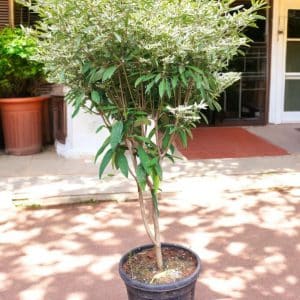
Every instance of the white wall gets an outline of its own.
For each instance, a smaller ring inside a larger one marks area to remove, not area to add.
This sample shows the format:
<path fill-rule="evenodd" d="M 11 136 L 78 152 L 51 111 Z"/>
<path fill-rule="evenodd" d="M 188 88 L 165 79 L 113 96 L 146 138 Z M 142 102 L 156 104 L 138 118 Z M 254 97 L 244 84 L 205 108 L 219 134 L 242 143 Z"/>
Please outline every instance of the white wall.
<path fill-rule="evenodd" d="M 94 156 L 99 148 L 106 137 L 106 134 L 104 130 L 96 134 L 97 129 L 103 122 L 100 116 L 92 115 L 81 110 L 73 119 L 72 116 L 73 108 L 70 104 L 67 107 L 67 134 L 66 143 L 62 144 L 56 140 L 56 150 L 58 154 L 68 158 L 76 158 L 90 156 Z"/>

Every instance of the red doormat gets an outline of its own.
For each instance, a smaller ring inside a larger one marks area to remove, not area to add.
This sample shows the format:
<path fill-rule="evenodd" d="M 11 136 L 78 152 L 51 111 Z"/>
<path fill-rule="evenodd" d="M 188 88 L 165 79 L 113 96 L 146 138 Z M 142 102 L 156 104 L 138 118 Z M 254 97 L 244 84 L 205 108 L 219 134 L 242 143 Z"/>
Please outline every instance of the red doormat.
<path fill-rule="evenodd" d="M 194 138 L 189 140 L 188 147 L 184 148 L 180 143 L 177 143 L 177 148 L 188 160 L 220 158 L 239 158 L 244 157 L 267 156 L 287 155 L 288 152 L 253 134 L 242 128 L 236 127 L 200 127 L 192 130 Z"/>

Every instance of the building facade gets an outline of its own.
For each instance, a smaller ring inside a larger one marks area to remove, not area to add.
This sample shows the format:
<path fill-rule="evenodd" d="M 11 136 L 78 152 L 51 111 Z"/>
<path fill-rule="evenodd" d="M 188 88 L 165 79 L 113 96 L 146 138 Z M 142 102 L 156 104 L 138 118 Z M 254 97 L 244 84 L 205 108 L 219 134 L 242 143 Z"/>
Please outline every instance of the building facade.
<path fill-rule="evenodd" d="M 220 99 L 223 109 L 220 113 L 212 112 L 208 116 L 211 124 L 216 126 L 231 125 L 264 125 L 270 123 L 278 124 L 285 123 L 300 123 L 300 0 L 269 0 L 269 8 L 260 14 L 265 15 L 265 20 L 259 20 L 257 29 L 249 29 L 246 33 L 252 40 L 251 47 L 244 49 L 246 55 L 236 57 L 230 66 L 230 70 L 241 72 L 241 80 L 224 92 Z M 54 127 L 59 126 L 65 128 L 64 138 L 57 139 L 56 144 L 57 152 L 65 156 L 74 157 L 87 154 L 94 154 L 104 138 L 95 133 L 101 122 L 98 117 L 91 117 L 82 112 L 76 118 L 72 119 L 72 108 L 66 105 L 54 119 Z M 0 28 L 9 23 L 9 1 L 1 0 L 0 5 Z M 30 17 L 26 11 L 17 6 L 13 8 L 16 18 L 16 23 L 29 22 L 35 17 Z M 250 0 L 237 0 L 236 4 L 250 5 Z M 54 93 L 56 97 L 62 97 L 63 93 Z"/>

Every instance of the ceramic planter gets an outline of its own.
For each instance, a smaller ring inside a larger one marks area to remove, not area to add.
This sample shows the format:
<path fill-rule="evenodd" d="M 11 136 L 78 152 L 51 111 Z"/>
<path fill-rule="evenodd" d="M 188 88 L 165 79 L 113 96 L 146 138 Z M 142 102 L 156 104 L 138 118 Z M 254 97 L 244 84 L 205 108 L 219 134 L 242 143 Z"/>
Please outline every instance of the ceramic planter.
<path fill-rule="evenodd" d="M 28 155 L 37 153 L 42 150 L 42 107 L 43 101 L 48 100 L 49 96 L 38 96 L 40 97 L 10 98 L 0 99 L 0 106 L 5 149 L 6 154 L 18 155 Z"/>
<path fill-rule="evenodd" d="M 196 258 L 197 264 L 195 271 L 189 276 L 173 283 L 155 285 L 142 283 L 138 281 L 132 279 L 127 275 L 123 269 L 123 264 L 127 261 L 129 256 L 134 255 L 134 254 L 153 247 L 153 245 L 147 245 L 136 248 L 130 251 L 121 258 L 119 265 L 119 273 L 125 284 L 127 289 L 128 299 L 129 300 L 194 300 L 195 289 L 195 285 L 200 272 L 200 260 L 197 254 L 192 251 L 191 250 L 179 245 L 163 243 L 161 247 L 169 247 L 176 248 L 180 250 L 184 250 L 189 252 Z"/>

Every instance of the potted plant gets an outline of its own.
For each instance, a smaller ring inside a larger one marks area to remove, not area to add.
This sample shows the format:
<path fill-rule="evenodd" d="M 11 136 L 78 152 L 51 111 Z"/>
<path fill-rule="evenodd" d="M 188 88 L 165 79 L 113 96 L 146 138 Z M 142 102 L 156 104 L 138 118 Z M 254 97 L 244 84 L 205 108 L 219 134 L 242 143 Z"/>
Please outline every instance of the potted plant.
<path fill-rule="evenodd" d="M 34 61 L 32 57 L 36 50 L 36 39 L 26 35 L 22 29 L 8 27 L 0 30 L 0 106 L 5 148 L 7 154 L 21 155 L 32 154 L 41 151 L 42 145 L 42 102 L 49 98 L 45 96 L 37 96 L 39 87 L 44 80 L 42 64 L 36 61 Z"/>
<path fill-rule="evenodd" d="M 219 109 L 218 96 L 225 88 L 237 80 L 239 74 L 225 72 L 229 62 L 239 51 L 240 46 L 246 46 L 249 40 L 242 32 L 247 26 L 255 26 L 255 22 L 259 17 L 258 11 L 266 6 L 262 0 L 253 0 L 251 8 L 246 9 L 241 5 L 237 7 L 233 5 L 234 1 L 153 0 L 109 1 L 66 0 L 59 3 L 55 0 L 51 1 L 35 0 L 32 4 L 25 1 L 30 8 L 41 15 L 42 20 L 38 25 L 36 33 L 40 38 L 37 59 L 45 65 L 50 81 L 66 85 L 70 90 L 65 98 L 74 106 L 74 116 L 81 108 L 103 119 L 103 124 L 99 129 L 107 129 L 108 136 L 96 155 L 96 161 L 100 156 L 99 178 L 103 176 L 106 167 L 110 164 L 127 177 L 132 177 L 136 183 L 141 214 L 151 245 L 143 246 L 127 252 L 120 262 L 120 274 L 127 286 L 129 299 L 193 299 L 195 283 L 200 271 L 200 261 L 196 254 L 181 246 L 160 243 L 158 197 L 163 176 L 162 163 L 164 159 L 174 160 L 174 141 L 178 138 L 186 146 L 192 130 L 203 115 L 201 110 L 207 107 Z M 150 221 L 146 211 L 150 206 Z M 147 191 L 150 196 L 150 201 L 145 196 Z M 180 261 L 181 269 L 176 262 Z"/>

